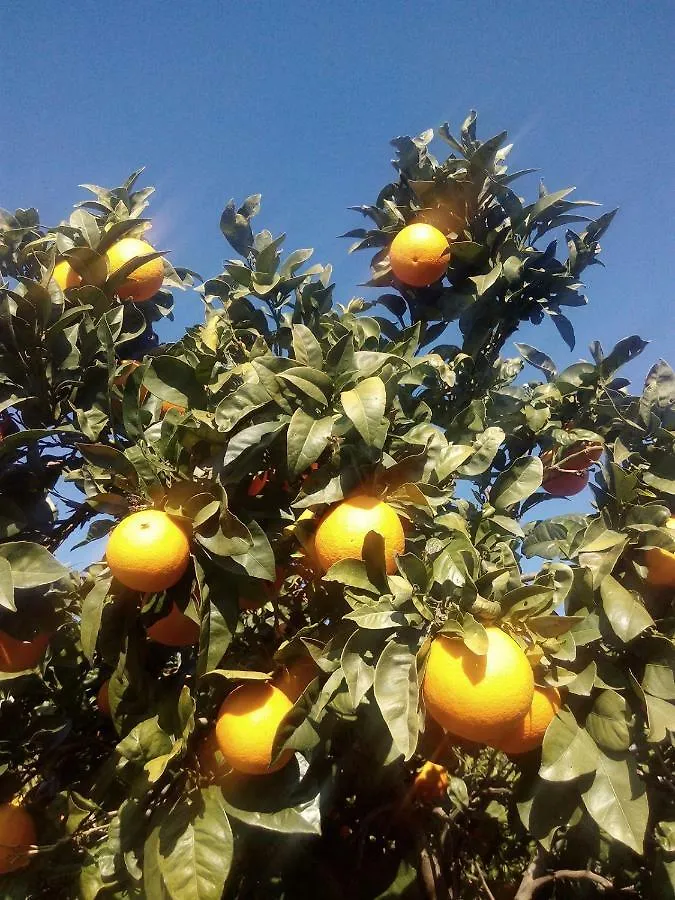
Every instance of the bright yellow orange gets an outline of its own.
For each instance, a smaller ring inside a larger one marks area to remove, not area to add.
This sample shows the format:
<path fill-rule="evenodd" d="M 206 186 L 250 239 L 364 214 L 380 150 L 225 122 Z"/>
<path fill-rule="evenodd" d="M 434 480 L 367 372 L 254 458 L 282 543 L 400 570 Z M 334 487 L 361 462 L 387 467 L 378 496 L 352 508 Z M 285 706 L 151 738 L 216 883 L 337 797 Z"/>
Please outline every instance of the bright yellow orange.
<path fill-rule="evenodd" d="M 34 668 L 43 657 L 49 643 L 49 635 L 40 633 L 30 640 L 19 640 L 4 631 L 0 631 L 0 672 L 9 673 L 15 673 Z"/>
<path fill-rule="evenodd" d="M 22 807 L 13 803 L 5 803 L 0 805 L 0 876 L 29 866 L 30 861 L 28 850 L 37 843 L 37 837 L 35 825 L 32 816 Z"/>
<path fill-rule="evenodd" d="M 171 647 L 183 647 L 195 645 L 199 642 L 200 634 L 200 629 L 199 625 L 183 613 L 174 602 L 170 614 L 158 620 L 147 629 L 148 636 L 157 643 Z"/>
<path fill-rule="evenodd" d="M 535 686 L 532 702 L 529 710 L 521 719 L 498 739 L 496 746 L 508 754 L 522 754 L 542 745 L 546 729 L 560 708 L 562 703 L 559 691 L 553 687 L 542 688 Z"/>
<path fill-rule="evenodd" d="M 648 571 L 646 580 L 649 584 L 659 587 L 675 587 L 675 553 L 664 549 L 655 547 L 646 550 L 644 556 Z M 675 530 L 675 517 L 670 517 L 666 523 L 668 529 Z"/>
<path fill-rule="evenodd" d="M 190 556 L 190 545 L 185 533 L 163 510 L 145 509 L 131 514 L 123 519 L 111 532 L 106 551 L 106 559 L 112 573 L 120 582 L 131 589 L 146 592 L 156 592 L 164 590 L 178 582 L 188 567 Z"/>
<path fill-rule="evenodd" d="M 275 679 L 275 684 L 288 698 L 294 704 L 312 681 L 319 675 L 320 670 L 309 654 L 293 661 L 289 666 L 284 668 L 280 676 Z"/>
<path fill-rule="evenodd" d="M 62 291 L 72 287 L 76 287 L 80 286 L 82 282 L 82 278 L 79 274 L 70 264 L 67 260 L 61 260 L 55 265 L 52 276 Z"/>
<path fill-rule="evenodd" d="M 414 796 L 420 801 L 426 803 L 432 803 L 444 797 L 446 793 L 449 782 L 449 775 L 447 770 L 444 766 L 428 761 L 422 765 L 414 780 L 413 789 Z"/>
<path fill-rule="evenodd" d="M 534 680 L 531 667 L 524 652 L 514 640 L 498 627 L 487 627 L 488 651 L 483 657 L 471 652 L 461 640 L 442 636 L 435 637 L 429 653 L 423 683 L 423 693 L 427 711 L 445 730 L 471 741 L 492 743 L 530 710 L 534 691 Z"/>
<path fill-rule="evenodd" d="M 272 751 L 275 737 L 282 720 L 292 707 L 292 703 L 281 690 L 268 683 L 260 682 L 247 682 L 230 693 L 221 706 L 215 727 L 218 745 L 226 763 L 236 771 L 254 775 L 266 774 L 279 770 L 288 763 L 293 754 L 289 751 L 284 752 L 276 762 L 272 765 Z"/>
<path fill-rule="evenodd" d="M 109 697 L 109 680 L 107 680 L 102 683 L 97 693 L 96 704 L 99 711 L 104 717 L 111 718 L 111 709 Z"/>
<path fill-rule="evenodd" d="M 318 566 L 325 572 L 337 562 L 348 559 L 361 559 L 364 541 L 370 530 L 380 534 L 384 540 L 384 550 L 387 573 L 392 574 L 396 571 L 396 556 L 405 550 L 405 536 L 399 516 L 389 504 L 367 494 L 356 494 L 331 508 L 323 517 L 316 531 L 314 541 L 314 557 Z"/>
<path fill-rule="evenodd" d="M 115 291 L 120 299 L 140 302 L 148 300 L 158 292 L 162 285 L 164 277 L 164 268 L 162 258 L 158 257 L 142 264 L 127 275 L 121 284 L 117 286 Z M 111 246 L 105 253 L 111 278 L 121 267 L 132 260 L 155 252 L 154 248 L 147 242 L 134 237 L 125 237 Z"/>
<path fill-rule="evenodd" d="M 396 278 L 404 284 L 414 287 L 430 286 L 444 275 L 449 264 L 450 250 L 448 241 L 442 231 L 432 225 L 421 222 L 417 222 L 403 228 L 395 237 L 391 245 L 389 256 L 391 269 Z"/>

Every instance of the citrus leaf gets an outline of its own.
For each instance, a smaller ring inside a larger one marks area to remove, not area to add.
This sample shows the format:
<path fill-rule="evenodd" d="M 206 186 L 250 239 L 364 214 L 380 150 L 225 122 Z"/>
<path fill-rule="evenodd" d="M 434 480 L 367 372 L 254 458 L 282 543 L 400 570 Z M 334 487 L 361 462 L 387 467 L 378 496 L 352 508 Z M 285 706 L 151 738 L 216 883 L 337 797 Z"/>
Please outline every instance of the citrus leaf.
<path fill-rule="evenodd" d="M 215 786 L 202 789 L 198 802 L 190 803 L 183 799 L 166 814 L 160 827 L 160 851 L 159 864 L 163 879 L 170 896 L 187 900 L 220 900 L 233 859 L 233 838 L 222 791 Z"/>
<path fill-rule="evenodd" d="M 493 485 L 490 494 L 490 502 L 497 509 L 505 509 L 528 498 L 541 486 L 543 477 L 543 466 L 540 458 L 525 456 L 515 460 L 507 469 L 498 476 Z"/>
<path fill-rule="evenodd" d="M 302 365 L 311 367 L 320 370 L 323 368 L 323 354 L 319 342 L 310 329 L 306 326 L 302 324 L 294 324 L 292 327 L 292 333 L 293 349 L 296 361 Z"/>
<path fill-rule="evenodd" d="M 53 555 L 43 547 L 34 543 L 23 541 L 0 544 L 0 558 L 4 559 L 10 565 L 14 587 L 20 589 L 29 589 L 53 583 L 65 577 L 69 570 L 55 559 Z"/>
<path fill-rule="evenodd" d="M 14 600 L 14 583 L 12 577 L 12 570 L 9 561 L 3 557 L 0 557 L 0 606 L 11 611 L 16 611 L 16 606 Z"/>
<path fill-rule="evenodd" d="M 597 744 L 604 749 L 613 752 L 627 750 L 630 745 L 630 738 L 625 699 L 614 690 L 604 690 L 596 698 L 592 709 L 586 718 L 586 729 Z"/>
<path fill-rule="evenodd" d="M 649 806 L 644 782 L 640 779 L 635 761 L 630 755 L 623 758 L 613 758 L 599 751 L 596 760 L 596 773 L 593 782 L 582 794 L 584 805 L 597 824 L 613 839 L 624 844 L 638 853 L 642 853 L 649 812 Z"/>
<path fill-rule="evenodd" d="M 287 458 L 290 477 L 295 477 L 309 468 L 321 455 L 328 444 L 333 428 L 334 418 L 329 416 L 316 420 L 298 407 L 293 414 L 290 421 L 287 436 Z"/>
<path fill-rule="evenodd" d="M 359 383 L 355 388 L 341 393 L 341 400 L 345 412 L 367 445 L 379 449 L 383 446 L 389 424 L 383 420 L 386 404 L 386 389 L 381 379 L 377 377 L 370 377 Z"/>
<path fill-rule="evenodd" d="M 419 691 L 416 658 L 409 647 L 392 640 L 382 651 L 375 670 L 374 690 L 377 703 L 397 749 L 406 760 L 412 756 L 416 747 L 419 727 L 418 706 Z"/>
<path fill-rule="evenodd" d="M 628 642 L 632 640 L 648 628 L 654 626 L 653 620 L 636 595 L 626 589 L 610 575 L 606 575 L 600 586 L 603 608 L 612 629 L 617 636 L 624 642 Z"/>
<path fill-rule="evenodd" d="M 579 727 L 572 713 L 564 709 L 559 710 L 547 729 L 543 743 L 540 776 L 548 781 L 566 782 L 595 771 L 599 751 L 587 732 Z"/>

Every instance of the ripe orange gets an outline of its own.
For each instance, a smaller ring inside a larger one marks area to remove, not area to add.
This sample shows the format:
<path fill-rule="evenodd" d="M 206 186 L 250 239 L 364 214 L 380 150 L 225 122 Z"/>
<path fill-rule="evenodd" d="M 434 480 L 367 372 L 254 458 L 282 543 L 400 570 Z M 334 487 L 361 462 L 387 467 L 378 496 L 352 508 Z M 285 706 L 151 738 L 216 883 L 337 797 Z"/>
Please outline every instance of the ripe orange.
<path fill-rule="evenodd" d="M 664 549 L 655 547 L 646 550 L 644 556 L 648 571 L 646 580 L 649 584 L 659 587 L 675 587 L 675 553 Z M 675 530 L 675 517 L 670 517 L 666 523 L 668 529 Z"/>
<path fill-rule="evenodd" d="M 184 407 L 178 404 L 173 403 L 169 401 L 165 401 L 161 404 L 160 413 L 160 417 L 162 418 L 172 409 L 177 409 L 182 416 L 186 411 Z"/>
<path fill-rule="evenodd" d="M 43 657 L 49 643 L 49 635 L 40 633 L 30 640 L 19 640 L 4 631 L 0 631 L 0 672 L 9 673 L 15 673 L 34 668 Z"/>
<path fill-rule="evenodd" d="M 314 557 L 318 566 L 325 572 L 335 563 L 347 559 L 361 559 L 364 541 L 370 530 L 380 534 L 384 540 L 386 570 L 390 575 L 396 571 L 395 556 L 405 550 L 405 537 L 400 518 L 391 506 L 375 497 L 365 494 L 356 494 L 332 507 L 323 517 L 316 531 L 314 539 Z"/>
<path fill-rule="evenodd" d="M 389 255 L 391 269 L 396 278 L 404 284 L 415 287 L 429 286 L 441 278 L 447 270 L 450 250 L 448 240 L 440 230 L 432 225 L 419 222 L 405 227 L 396 235 L 391 245 Z"/>
<path fill-rule="evenodd" d="M 589 477 L 588 469 L 576 469 L 568 466 L 565 460 L 556 465 L 554 461 L 554 451 L 548 450 L 541 454 L 541 459 L 544 469 L 542 488 L 552 496 L 563 497 L 573 496 L 583 490 L 588 485 Z"/>
<path fill-rule="evenodd" d="M 185 647 L 198 644 L 200 636 L 200 629 L 199 625 L 183 613 L 174 602 L 170 614 L 158 620 L 147 629 L 148 636 L 157 643 L 171 647 Z"/>
<path fill-rule="evenodd" d="M 604 451 L 604 447 L 602 443 L 589 441 L 578 441 L 564 451 L 562 466 L 566 469 L 579 470 L 588 469 L 600 460 Z"/>
<path fill-rule="evenodd" d="M 555 687 L 541 688 L 537 686 L 534 690 L 532 702 L 529 710 L 517 723 L 500 737 L 497 742 L 498 748 L 509 754 L 520 754 L 525 753 L 541 745 L 548 726 L 560 708 L 562 703 L 559 691 Z"/>
<path fill-rule="evenodd" d="M 188 567 L 190 556 L 190 545 L 185 533 L 163 510 L 148 509 L 129 514 L 111 532 L 106 551 L 106 559 L 112 573 L 120 582 L 131 589 L 146 592 L 156 592 L 164 590 L 178 582 Z"/>
<path fill-rule="evenodd" d="M 164 277 L 163 260 L 159 257 L 142 264 L 127 275 L 123 281 L 116 288 L 116 293 L 120 299 L 140 302 L 148 300 L 158 292 L 162 285 Z M 125 264 L 136 258 L 156 252 L 148 242 L 132 237 L 125 237 L 111 246 L 105 253 L 111 278 Z"/>
<path fill-rule="evenodd" d="M 55 265 L 52 276 L 62 291 L 72 287 L 76 287 L 80 286 L 82 282 L 82 278 L 79 274 L 70 264 L 67 260 L 61 260 Z"/>
<path fill-rule="evenodd" d="M 282 720 L 292 707 L 292 703 L 282 691 L 270 684 L 261 682 L 247 682 L 230 693 L 221 706 L 215 727 L 218 746 L 227 764 L 237 771 L 253 775 L 267 774 L 278 770 L 287 764 L 293 755 L 291 751 L 284 752 L 276 762 L 272 765 L 272 751 L 275 737 Z"/>
<path fill-rule="evenodd" d="M 487 627 L 488 647 L 486 655 L 480 656 L 471 652 L 461 640 L 438 635 L 432 643 L 423 682 L 423 691 L 427 712 L 446 730 L 472 741 L 490 743 L 527 713 L 532 702 L 534 687 L 533 672 L 525 654 L 513 639 L 497 627 Z"/>
<path fill-rule="evenodd" d="M 260 496 L 270 479 L 271 470 L 267 469 L 253 476 L 247 490 L 248 496 L 253 497 Z"/>
<path fill-rule="evenodd" d="M 307 687 L 321 672 L 311 656 L 307 655 L 294 660 L 289 666 L 284 668 L 282 673 L 273 683 L 288 697 L 291 702 L 295 703 Z"/>
<path fill-rule="evenodd" d="M 109 697 L 109 680 L 105 680 L 101 685 L 97 693 L 96 702 L 99 711 L 104 717 L 111 718 L 111 709 Z"/>
<path fill-rule="evenodd" d="M 37 841 L 36 828 L 32 817 L 25 809 L 13 803 L 5 803 L 0 805 L 0 876 L 19 870 L 28 866 L 30 862 L 28 851 L 31 845 L 35 845 Z"/>
<path fill-rule="evenodd" d="M 444 766 L 428 761 L 422 765 L 414 780 L 413 789 L 414 796 L 420 801 L 426 803 L 432 803 L 444 797 L 449 783 L 449 777 L 447 769 Z"/>

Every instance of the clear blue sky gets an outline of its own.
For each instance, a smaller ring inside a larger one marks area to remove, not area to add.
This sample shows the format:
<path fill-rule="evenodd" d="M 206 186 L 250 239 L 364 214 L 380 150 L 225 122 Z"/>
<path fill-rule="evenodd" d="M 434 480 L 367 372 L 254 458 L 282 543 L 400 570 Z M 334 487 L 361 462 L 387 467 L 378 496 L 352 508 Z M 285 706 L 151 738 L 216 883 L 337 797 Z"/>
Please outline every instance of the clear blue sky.
<path fill-rule="evenodd" d="M 0 48 L 2 63 L 2 128 L 0 132 L 0 207 L 37 206 L 45 222 L 58 222 L 83 195 L 77 183 L 119 184 L 134 168 L 147 165 L 147 182 L 155 185 L 153 243 L 172 251 L 171 260 L 213 276 L 230 252 L 217 227 L 225 201 L 259 191 L 264 195 L 260 226 L 288 234 L 286 248 L 315 247 L 317 261 L 334 263 L 339 302 L 363 291 L 356 286 L 367 277 L 368 253 L 346 256 L 348 242 L 336 236 L 362 222 L 346 206 L 373 201 L 380 186 L 391 177 L 389 138 L 449 122 L 456 131 L 470 106 L 478 110 L 482 138 L 506 128 L 515 144 L 511 165 L 539 167 L 550 190 L 576 185 L 579 197 L 622 208 L 604 242 L 606 268 L 588 271 L 590 306 L 573 312 L 578 349 L 571 355 L 549 323 L 520 334 L 564 364 L 586 354 L 589 341 L 599 337 L 605 346 L 634 331 L 653 342 L 627 373 L 639 380 L 658 355 L 675 362 L 673 199 L 675 5 L 669 0 L 641 4 L 624 0 L 585 2 L 401 2 L 218 2 L 43 2 L 34 6 L 6 2 L 0 10 Z M 177 322 L 161 333 L 170 339 L 202 316 L 196 296 L 177 295 Z"/>

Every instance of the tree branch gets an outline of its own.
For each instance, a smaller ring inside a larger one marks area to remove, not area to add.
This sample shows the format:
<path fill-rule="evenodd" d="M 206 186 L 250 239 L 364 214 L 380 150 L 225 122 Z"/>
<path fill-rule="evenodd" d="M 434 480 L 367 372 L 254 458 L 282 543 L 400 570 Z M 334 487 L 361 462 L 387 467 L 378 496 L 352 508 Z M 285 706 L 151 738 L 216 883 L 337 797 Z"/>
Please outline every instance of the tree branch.
<path fill-rule="evenodd" d="M 540 849 L 537 855 L 531 862 L 524 874 L 523 878 L 516 894 L 514 900 L 531 900 L 539 889 L 545 885 L 554 882 L 564 880 L 586 880 L 595 884 L 604 891 L 613 889 L 613 883 L 606 878 L 590 870 L 580 870 L 562 869 L 546 874 L 539 874 L 545 870 L 545 856 Z"/>

